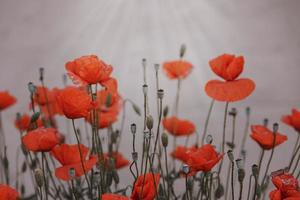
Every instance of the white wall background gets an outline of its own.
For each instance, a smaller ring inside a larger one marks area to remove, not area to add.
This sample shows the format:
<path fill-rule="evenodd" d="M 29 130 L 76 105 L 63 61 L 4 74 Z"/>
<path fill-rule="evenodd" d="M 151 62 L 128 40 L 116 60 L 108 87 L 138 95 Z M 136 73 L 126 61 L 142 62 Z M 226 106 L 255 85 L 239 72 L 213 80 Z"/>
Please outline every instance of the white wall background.
<path fill-rule="evenodd" d="M 187 46 L 187 59 L 194 64 L 193 72 L 183 83 L 180 104 L 180 115 L 190 119 L 197 124 L 198 132 L 202 131 L 210 100 L 206 95 L 203 88 L 207 81 L 216 77 L 210 70 L 207 63 L 212 57 L 226 52 L 245 55 L 246 67 L 242 76 L 254 79 L 258 86 L 253 95 L 243 102 L 233 104 L 239 109 L 238 130 L 237 134 L 241 136 L 244 122 L 244 107 L 251 106 L 253 112 L 252 123 L 259 123 L 267 116 L 272 123 L 278 120 L 294 106 L 300 108 L 299 80 L 300 74 L 300 45 L 299 0 L 255 0 L 249 1 L 227 0 L 185 0 L 116 0 L 112 1 L 94 0 L 87 1 L 71 0 L 54 0 L 48 1 L 28 0 L 24 1 L 12 0 L 0 0 L 0 90 L 9 89 L 18 99 L 18 104 L 5 112 L 4 126 L 11 158 L 15 156 L 16 144 L 19 144 L 18 134 L 13 125 L 15 113 L 27 111 L 28 99 L 27 85 L 29 81 L 38 82 L 38 67 L 44 67 L 46 71 L 46 81 L 49 86 L 62 86 L 62 75 L 65 71 L 64 64 L 68 61 L 82 55 L 95 54 L 114 66 L 113 74 L 119 81 L 120 90 L 123 97 L 132 99 L 142 105 L 142 75 L 141 58 L 148 58 L 148 74 L 150 81 L 154 80 L 153 64 L 163 62 L 164 60 L 177 58 L 180 44 L 184 42 Z M 290 157 L 285 155 L 290 152 L 296 136 L 292 129 L 283 125 L 279 128 L 288 135 L 290 140 L 276 150 L 272 169 L 282 168 Z M 214 109 L 209 130 L 216 138 L 221 132 L 224 104 L 218 103 Z M 161 73 L 161 86 L 166 92 L 165 104 L 174 102 L 176 82 L 169 80 Z M 247 143 L 250 156 L 248 166 L 257 161 L 259 149 L 250 139 Z M 122 150 L 130 159 L 130 133 L 124 133 L 129 135 L 122 143 Z M 128 125 L 133 122 L 142 124 L 142 120 L 129 111 Z M 129 171 L 122 170 L 122 184 L 128 184 Z M 156 114 L 153 94 L 151 107 L 154 115 Z M 150 89 L 155 95 L 155 86 L 153 81 Z"/>

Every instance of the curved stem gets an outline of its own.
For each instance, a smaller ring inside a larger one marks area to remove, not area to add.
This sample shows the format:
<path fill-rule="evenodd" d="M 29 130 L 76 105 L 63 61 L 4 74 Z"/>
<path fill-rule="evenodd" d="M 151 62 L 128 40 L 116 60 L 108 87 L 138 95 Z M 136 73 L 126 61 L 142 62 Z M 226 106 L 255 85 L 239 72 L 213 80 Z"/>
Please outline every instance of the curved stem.
<path fill-rule="evenodd" d="M 213 99 L 212 98 L 210 105 L 208 113 L 206 118 L 205 123 L 203 134 L 201 141 L 201 145 L 205 144 L 204 143 L 204 142 L 207 132 L 209 122 L 212 110 L 215 100 Z"/>
<path fill-rule="evenodd" d="M 152 158 L 151 160 L 153 164 L 154 156 L 156 152 L 157 145 L 160 132 L 160 127 L 162 116 L 162 99 L 159 99 L 159 118 L 157 126 L 157 130 L 155 142 L 154 147 Z"/>
<path fill-rule="evenodd" d="M 252 179 L 253 175 L 250 175 L 248 189 L 247 196 L 247 200 L 251 199 L 250 198 L 250 195 L 252 183 Z"/>
<path fill-rule="evenodd" d="M 167 182 L 167 199 L 169 199 L 170 193 L 169 182 L 168 178 L 169 179 L 168 163 L 167 156 L 167 151 L 165 146 L 164 148 L 164 153 L 165 161 L 166 175 L 168 181 Z"/>
<path fill-rule="evenodd" d="M 272 159 L 275 149 L 276 134 L 277 133 L 274 133 L 273 140 L 272 148 L 270 157 L 268 161 L 264 176 L 263 177 L 261 184 L 262 185 L 263 185 L 269 169 Z"/>

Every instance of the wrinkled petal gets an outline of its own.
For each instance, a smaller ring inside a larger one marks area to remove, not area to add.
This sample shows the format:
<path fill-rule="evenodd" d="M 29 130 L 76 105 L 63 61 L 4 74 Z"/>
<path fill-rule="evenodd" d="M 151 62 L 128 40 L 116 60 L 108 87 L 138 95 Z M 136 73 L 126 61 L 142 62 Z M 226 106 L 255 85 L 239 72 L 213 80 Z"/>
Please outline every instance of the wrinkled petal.
<path fill-rule="evenodd" d="M 195 125 L 191 122 L 187 120 L 183 120 L 173 116 L 174 117 L 165 118 L 162 122 L 165 129 L 171 134 L 175 136 L 185 136 L 193 134 L 195 131 Z"/>
<path fill-rule="evenodd" d="M 164 62 L 163 67 L 164 71 L 169 78 L 172 79 L 182 79 L 188 76 L 192 69 L 192 64 L 186 61 L 180 60 L 179 60 L 174 61 Z"/>

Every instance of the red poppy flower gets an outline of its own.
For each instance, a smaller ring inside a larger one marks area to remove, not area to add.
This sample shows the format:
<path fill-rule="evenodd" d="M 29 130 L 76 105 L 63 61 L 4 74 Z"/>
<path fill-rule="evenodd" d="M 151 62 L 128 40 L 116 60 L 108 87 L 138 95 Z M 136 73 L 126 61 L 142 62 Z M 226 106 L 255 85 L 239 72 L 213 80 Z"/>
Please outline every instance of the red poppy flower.
<path fill-rule="evenodd" d="M 252 134 L 249 136 L 258 143 L 263 149 L 268 150 L 272 149 L 273 147 L 274 134 L 272 131 L 265 127 L 261 125 L 253 125 L 251 126 Z M 283 135 L 282 134 L 277 132 L 275 138 L 275 142 L 274 147 L 278 146 L 279 145 L 287 140 L 287 136 Z"/>
<path fill-rule="evenodd" d="M 36 152 L 45 152 L 49 151 L 55 146 L 60 143 L 62 138 L 55 128 L 49 128 L 41 127 L 34 130 L 30 131 L 24 136 L 22 138 L 22 142 L 28 150 Z"/>
<path fill-rule="evenodd" d="M 104 81 L 108 80 L 111 73 L 113 69 L 112 66 L 108 65 L 98 58 L 98 57 L 94 55 L 90 55 L 88 56 L 83 56 L 72 61 L 66 63 L 65 67 L 68 72 L 68 74 L 75 84 L 81 84 L 83 85 L 100 83 L 100 84 Z"/>
<path fill-rule="evenodd" d="M 193 171 L 202 171 L 207 172 L 211 170 L 222 158 L 223 156 L 223 154 L 219 154 L 216 152 L 214 147 L 210 144 L 206 144 L 199 148 L 194 152 L 190 152 L 188 156 L 188 160 L 187 163 L 190 167 L 192 172 Z"/>
<path fill-rule="evenodd" d="M 288 125 L 292 127 L 297 131 L 300 132 L 300 112 L 296 109 L 292 109 L 292 114 L 290 115 L 286 115 L 282 117 L 282 121 Z"/>
<path fill-rule="evenodd" d="M 104 154 L 104 157 L 106 161 L 106 163 L 109 158 L 110 157 L 114 158 L 115 163 L 115 167 L 116 169 L 120 169 L 129 165 L 129 161 L 128 160 L 124 158 L 122 154 L 118 152 L 113 152 L 112 155 L 107 154 L 109 153 Z"/>
<path fill-rule="evenodd" d="M 16 98 L 11 95 L 10 95 L 8 91 L 2 91 L 4 92 L 0 92 L 0 111 L 1 111 L 11 106 L 16 103 Z"/>
<path fill-rule="evenodd" d="M 86 174 L 89 170 L 90 171 L 97 162 L 97 156 L 93 155 L 88 156 L 89 149 L 80 143 L 80 150 L 82 154 L 84 169 L 83 171 L 81 160 L 80 158 L 80 154 L 77 143 L 74 145 L 62 144 L 58 146 L 57 146 L 52 149 L 51 154 L 52 155 L 59 161 L 62 166 L 58 168 L 56 168 L 55 173 L 56 177 L 63 180 L 67 181 L 71 179 L 70 173 L 70 169 L 74 169 L 75 171 L 75 177 L 79 177 L 83 175 L 85 170 Z"/>
<path fill-rule="evenodd" d="M 176 148 L 171 154 L 172 157 L 181 161 L 185 163 L 188 161 L 188 155 L 192 152 L 198 151 L 196 150 L 198 149 L 194 146 L 190 147 L 181 146 L 177 146 Z"/>
<path fill-rule="evenodd" d="M 159 187 L 160 174 L 155 174 L 153 178 L 153 176 L 152 173 L 147 173 L 145 176 L 145 181 L 144 179 L 144 175 L 140 175 L 137 179 L 134 185 L 134 188 L 131 197 L 132 200 L 152 200 L 155 198 L 156 194 L 155 190 Z M 143 188 L 143 193 L 142 190 L 142 186 Z M 144 187 L 143 185 L 144 182 Z"/>
<path fill-rule="evenodd" d="M 193 134 L 195 131 L 195 125 L 191 122 L 187 120 L 183 120 L 178 118 L 174 116 L 171 117 L 167 118 L 166 118 L 162 121 L 164 128 L 171 134 L 175 136 L 185 136 Z"/>
<path fill-rule="evenodd" d="M 31 123 L 31 118 L 28 114 L 24 114 L 18 119 L 16 119 L 15 124 L 16 128 L 20 130 L 21 131 L 25 131 L 31 129 L 30 124 L 31 126 L 30 121 Z M 43 123 L 41 119 L 39 118 L 36 122 L 37 126 L 39 127 L 43 126 Z"/>
<path fill-rule="evenodd" d="M 127 197 L 115 194 L 107 193 L 108 194 L 103 194 L 102 196 L 102 200 L 131 200 Z"/>
<path fill-rule="evenodd" d="M 64 114 L 67 118 L 72 119 L 83 118 L 88 116 L 89 112 L 93 107 L 91 96 L 84 90 L 81 88 L 71 87 L 67 87 L 64 89 L 60 90 L 57 94 L 57 101 L 60 108 Z"/>
<path fill-rule="evenodd" d="M 3 200 L 17 200 L 19 199 L 19 195 L 17 191 L 14 189 L 6 185 L 0 184 L 0 199 Z"/>
<path fill-rule="evenodd" d="M 298 182 L 296 178 L 289 174 L 284 173 L 282 174 L 277 175 L 273 177 L 272 176 L 272 181 L 275 186 L 277 189 L 272 191 L 269 195 L 271 200 L 280 200 L 284 199 L 284 200 L 288 199 L 289 200 L 293 200 L 300 199 L 300 194 Z"/>
<path fill-rule="evenodd" d="M 205 87 L 205 92 L 206 90 L 207 95 L 216 100 L 221 101 L 232 102 L 241 100 L 247 97 L 253 92 L 255 88 L 255 84 L 252 80 L 244 78 L 238 79 L 237 78 L 243 70 L 244 60 L 243 56 L 235 57 L 234 55 L 226 54 L 217 57 L 209 61 L 209 65 L 214 73 L 226 81 L 216 80 L 212 80 L 207 83 Z"/>
<path fill-rule="evenodd" d="M 167 76 L 171 79 L 182 79 L 189 75 L 192 69 L 192 64 L 186 61 L 180 60 L 177 60 L 173 61 L 166 62 L 163 64 L 163 68 Z"/>
<path fill-rule="evenodd" d="M 119 112 L 120 110 L 122 101 L 121 98 L 117 92 L 115 92 L 108 90 L 102 90 L 97 92 L 96 106 L 98 113 L 98 128 L 105 128 L 117 121 Z M 92 114 L 89 114 L 86 118 L 87 121 L 91 123 L 92 122 L 91 118 Z M 109 97 L 111 101 L 107 102 L 107 100 Z"/>

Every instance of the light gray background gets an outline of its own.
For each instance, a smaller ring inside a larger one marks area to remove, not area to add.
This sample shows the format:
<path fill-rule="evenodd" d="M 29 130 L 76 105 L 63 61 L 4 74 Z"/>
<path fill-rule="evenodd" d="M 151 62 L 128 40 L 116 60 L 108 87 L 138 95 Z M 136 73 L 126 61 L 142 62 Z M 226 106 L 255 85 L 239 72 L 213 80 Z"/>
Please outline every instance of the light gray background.
<path fill-rule="evenodd" d="M 194 64 L 193 72 L 183 83 L 180 104 L 180 116 L 187 118 L 196 123 L 198 131 L 202 131 L 210 100 L 206 95 L 203 88 L 207 81 L 216 77 L 209 69 L 207 62 L 213 57 L 226 52 L 245 56 L 246 64 L 242 76 L 252 78 L 258 85 L 253 95 L 244 101 L 230 106 L 235 106 L 239 109 L 238 130 L 237 135 L 241 136 L 244 123 L 244 108 L 250 105 L 252 109 L 252 123 L 259 123 L 267 116 L 272 123 L 278 121 L 282 114 L 288 113 L 292 107 L 300 107 L 299 83 L 300 69 L 300 27 L 299 0 L 253 0 L 249 1 L 227 0 L 185 0 L 115 0 L 111 1 L 93 0 L 88 1 L 60 0 L 43 1 L 33 0 L 0 0 L 0 90 L 8 90 L 18 98 L 18 104 L 5 112 L 4 127 L 7 137 L 10 158 L 14 159 L 16 147 L 19 143 L 18 134 L 13 125 L 16 112 L 25 112 L 28 108 L 28 98 L 27 85 L 29 81 L 38 82 L 38 67 L 46 67 L 46 82 L 50 87 L 62 85 L 62 75 L 65 71 L 64 64 L 68 61 L 82 55 L 95 54 L 114 66 L 113 76 L 117 77 L 121 95 L 142 105 L 142 76 L 141 59 L 146 57 L 149 63 L 147 73 L 150 84 L 152 114 L 156 116 L 154 74 L 153 64 L 177 58 L 180 44 L 184 42 L 187 46 L 186 59 Z M 279 129 L 288 135 L 289 141 L 276 149 L 274 161 L 271 168 L 275 169 L 283 167 L 287 163 L 296 135 L 292 129 L 282 125 Z M 217 143 L 220 139 L 222 123 L 224 104 L 218 102 L 213 111 L 209 132 L 213 134 Z M 166 92 L 164 103 L 172 104 L 175 96 L 176 81 L 169 81 L 162 72 L 160 76 L 161 86 Z M 255 143 L 248 140 L 249 166 L 257 160 L 259 149 Z M 122 142 L 122 151 L 130 159 L 130 134 L 125 131 L 126 136 Z M 141 127 L 142 121 L 130 109 L 126 126 L 135 121 Z M 122 184 L 128 184 L 129 171 L 123 170 L 121 174 Z"/>

